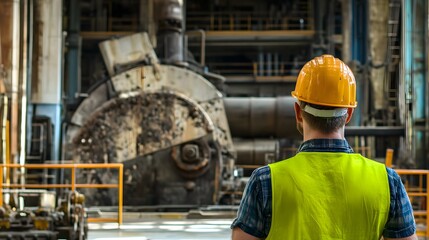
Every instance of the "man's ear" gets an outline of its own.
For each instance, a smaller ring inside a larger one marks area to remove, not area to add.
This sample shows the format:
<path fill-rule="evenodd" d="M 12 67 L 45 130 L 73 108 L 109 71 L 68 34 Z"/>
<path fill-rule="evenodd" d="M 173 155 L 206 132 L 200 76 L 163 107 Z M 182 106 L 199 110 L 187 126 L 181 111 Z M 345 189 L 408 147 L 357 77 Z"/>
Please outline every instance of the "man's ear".
<path fill-rule="evenodd" d="M 350 119 L 351 120 L 354 110 L 354 108 L 349 108 L 348 107 L 347 112 L 346 124 L 349 123 Z"/>
<path fill-rule="evenodd" d="M 303 120 L 302 121 L 302 116 L 301 111 L 302 111 L 298 103 L 296 102 L 295 101 L 294 107 L 296 119 L 297 122 L 302 122 Z"/>

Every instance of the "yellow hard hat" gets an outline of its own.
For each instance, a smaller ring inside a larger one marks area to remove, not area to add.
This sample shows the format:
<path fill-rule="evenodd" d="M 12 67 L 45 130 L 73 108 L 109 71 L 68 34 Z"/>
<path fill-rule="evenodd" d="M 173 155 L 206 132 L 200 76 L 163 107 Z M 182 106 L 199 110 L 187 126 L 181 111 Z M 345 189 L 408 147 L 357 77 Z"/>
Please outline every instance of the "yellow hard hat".
<path fill-rule="evenodd" d="M 292 92 L 292 96 L 298 99 L 298 100 L 317 105 L 348 108 L 354 108 L 357 106 L 356 97 L 356 82 L 353 74 L 349 67 L 341 60 L 330 55 L 322 55 L 306 63 L 299 73 L 294 91 Z"/>

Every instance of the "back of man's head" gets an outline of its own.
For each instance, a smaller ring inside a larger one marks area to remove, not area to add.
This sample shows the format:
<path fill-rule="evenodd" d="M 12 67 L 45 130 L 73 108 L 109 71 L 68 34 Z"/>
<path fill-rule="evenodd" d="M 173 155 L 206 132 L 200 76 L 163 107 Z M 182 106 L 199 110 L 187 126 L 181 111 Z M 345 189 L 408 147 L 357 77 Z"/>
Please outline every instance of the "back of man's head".
<path fill-rule="evenodd" d="M 302 116 L 309 125 L 314 129 L 324 133 L 331 133 L 338 130 L 346 124 L 347 114 L 347 109 L 357 107 L 356 96 L 356 83 L 353 73 L 347 65 L 339 59 L 335 58 L 331 55 L 323 55 L 313 59 L 305 64 L 298 76 L 295 89 L 291 95 L 299 100 L 299 104 L 302 111 Z"/>

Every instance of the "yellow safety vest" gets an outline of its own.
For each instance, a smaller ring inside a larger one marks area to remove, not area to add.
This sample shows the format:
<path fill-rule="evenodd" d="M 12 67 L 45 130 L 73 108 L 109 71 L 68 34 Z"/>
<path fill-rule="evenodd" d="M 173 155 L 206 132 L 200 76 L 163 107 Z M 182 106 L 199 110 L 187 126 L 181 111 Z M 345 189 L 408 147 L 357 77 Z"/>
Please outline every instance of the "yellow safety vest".
<path fill-rule="evenodd" d="M 363 157 L 359 154 L 314 152 L 300 152 L 294 157 L 270 165 L 272 186 L 272 219 L 271 228 L 267 240 L 303 239 L 326 240 L 334 239 L 357 240 L 379 240 L 387 220 L 390 206 L 390 193 L 387 172 L 384 165 Z"/>

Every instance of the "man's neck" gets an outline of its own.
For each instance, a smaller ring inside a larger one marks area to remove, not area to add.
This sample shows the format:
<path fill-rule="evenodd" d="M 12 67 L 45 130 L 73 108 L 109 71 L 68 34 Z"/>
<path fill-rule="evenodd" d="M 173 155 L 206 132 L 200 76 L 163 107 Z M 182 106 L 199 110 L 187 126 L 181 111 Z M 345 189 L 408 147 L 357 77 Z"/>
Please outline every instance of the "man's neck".
<path fill-rule="evenodd" d="M 304 127 L 303 136 L 303 140 L 305 141 L 313 139 L 344 139 L 344 128 L 339 129 L 336 131 L 332 133 L 325 133 L 312 129 L 311 129 Z"/>

